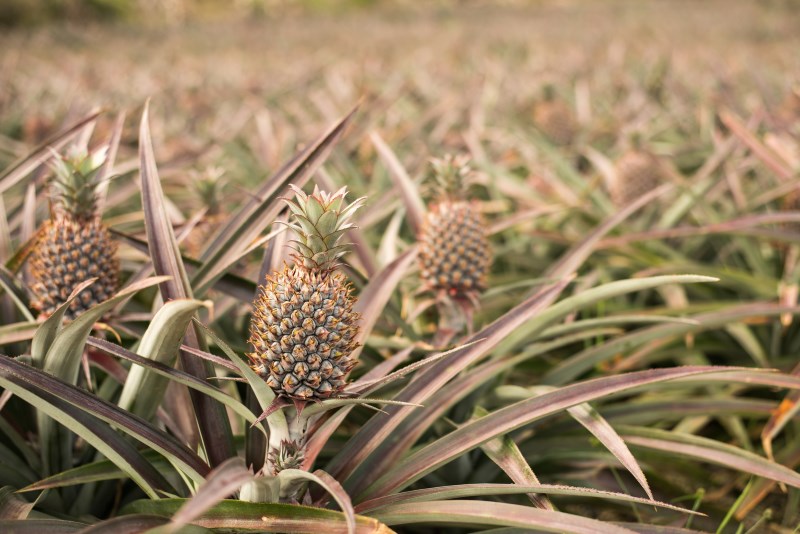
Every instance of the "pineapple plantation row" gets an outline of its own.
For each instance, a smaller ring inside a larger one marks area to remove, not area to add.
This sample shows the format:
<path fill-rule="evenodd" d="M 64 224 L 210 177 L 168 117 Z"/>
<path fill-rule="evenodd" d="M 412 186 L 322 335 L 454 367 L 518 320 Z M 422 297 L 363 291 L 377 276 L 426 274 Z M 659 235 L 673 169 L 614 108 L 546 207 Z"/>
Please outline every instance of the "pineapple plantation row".
<path fill-rule="evenodd" d="M 263 27 L 238 21 L 226 26 L 128 29 L 58 27 L 0 37 L 0 296 L 0 532 L 360 532 L 792 533 L 800 527 L 800 305 L 800 182 L 800 101 L 797 14 L 776 3 L 706 3 L 677 17 L 664 2 L 617 13 L 614 3 L 585 8 L 598 24 L 581 27 L 573 4 L 435 11 L 355 12 L 331 21 L 328 14 L 265 21 L 271 54 L 243 53 L 267 46 Z M 131 52 L 147 42 L 160 42 L 151 55 Z M 57 67 L 47 54 L 62 51 Z"/>

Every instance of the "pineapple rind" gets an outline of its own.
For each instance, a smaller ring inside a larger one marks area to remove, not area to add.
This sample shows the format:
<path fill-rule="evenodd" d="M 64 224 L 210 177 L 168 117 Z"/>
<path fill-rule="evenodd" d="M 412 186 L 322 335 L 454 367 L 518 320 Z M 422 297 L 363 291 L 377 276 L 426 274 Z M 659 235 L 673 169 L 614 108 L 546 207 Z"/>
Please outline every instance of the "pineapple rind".
<path fill-rule="evenodd" d="M 358 332 L 358 314 L 352 310 L 355 300 L 351 295 L 352 287 L 340 272 L 316 272 L 301 265 L 285 266 L 283 270 L 267 277 L 265 284 L 259 287 L 250 328 L 250 342 L 255 350 L 248 355 L 254 368 L 278 394 L 288 397 L 307 400 L 328 398 L 339 393 L 346 386 L 346 376 L 356 363 L 350 355 L 358 345 L 355 339 Z"/>
<path fill-rule="evenodd" d="M 664 179 L 660 161 L 657 156 L 646 150 L 640 149 L 626 152 L 616 163 L 617 178 L 611 192 L 612 201 L 618 206 L 626 205 L 660 185 Z"/>
<path fill-rule="evenodd" d="M 444 200 L 433 205 L 427 214 L 420 239 L 420 257 L 421 275 L 426 290 L 442 291 L 454 297 L 466 297 L 484 289 L 491 260 L 490 247 L 484 231 L 484 221 L 473 203 L 465 201 L 453 201 Z"/>
<path fill-rule="evenodd" d="M 65 315 L 69 319 L 73 319 L 82 312 L 108 299 L 115 293 L 118 285 L 119 261 L 116 256 L 117 245 L 106 228 L 98 218 L 88 222 L 76 220 L 67 216 L 58 216 L 54 219 L 45 222 L 40 231 L 40 238 L 30 257 L 31 274 L 34 282 L 32 288 L 35 298 L 32 306 L 45 315 L 50 315 L 65 301 L 77 285 L 91 278 L 97 278 L 96 282 L 81 292 L 71 304 Z"/>

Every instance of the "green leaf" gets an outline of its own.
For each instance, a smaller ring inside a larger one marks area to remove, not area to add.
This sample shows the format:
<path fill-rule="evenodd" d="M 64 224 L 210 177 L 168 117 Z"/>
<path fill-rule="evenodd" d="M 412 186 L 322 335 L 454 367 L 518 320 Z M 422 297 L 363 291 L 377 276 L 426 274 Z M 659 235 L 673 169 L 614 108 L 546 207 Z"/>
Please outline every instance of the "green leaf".
<path fill-rule="evenodd" d="M 227 393 L 189 374 L 150 360 L 109 342 L 95 338 L 90 338 L 88 343 L 110 354 L 123 358 L 144 368 L 153 373 L 167 378 L 204 394 L 226 406 L 230 407 L 233 411 L 249 422 L 254 423 L 256 418 L 248 408 Z"/>
<path fill-rule="evenodd" d="M 24 520 L 0 520 L 0 532 L 5 532 L 17 534 L 40 534 L 44 533 L 51 534 L 68 534 L 77 533 L 87 527 L 86 523 L 81 523 L 73 521 L 50 519 L 26 519 Z"/>
<path fill-rule="evenodd" d="M 205 303 L 195 300 L 180 299 L 167 302 L 153 317 L 139 344 L 138 354 L 169 367 L 173 367 L 177 359 L 179 347 L 194 314 Z M 147 420 L 151 420 L 161 402 L 169 382 L 167 378 L 148 371 L 143 367 L 135 365 L 131 368 L 117 404 L 122 408 L 132 412 Z"/>
<path fill-rule="evenodd" d="M 348 532 L 346 518 L 343 513 L 314 507 L 285 504 L 263 503 L 251 503 L 239 501 L 226 500 L 218 504 L 193 521 L 195 525 L 218 529 L 245 529 L 270 532 L 281 532 L 289 534 L 306 534 L 310 532 L 324 532 L 328 534 L 344 534 Z M 170 518 L 185 503 L 186 499 L 161 499 L 156 501 L 150 500 L 140 500 L 132 502 L 121 510 L 123 514 L 131 513 L 150 514 Z M 375 519 L 356 515 L 356 534 L 388 534 L 392 531 Z"/>
<path fill-rule="evenodd" d="M 163 479 L 130 443 L 110 428 L 110 424 L 163 455 L 195 481 L 202 481 L 209 468 L 196 454 L 170 434 L 163 432 L 140 418 L 121 409 L 115 405 L 88 392 L 36 369 L 6 357 L 0 357 L 0 383 L 49 416 L 63 424 L 86 440 L 100 452 L 133 477 L 135 481 L 144 481 L 139 472 L 148 476 L 155 486 L 168 486 Z M 122 457 L 118 451 L 126 454 Z"/>
<path fill-rule="evenodd" d="M 180 509 L 175 512 L 167 531 L 174 532 L 198 518 L 204 513 L 233 493 L 237 492 L 241 487 L 253 478 L 253 474 L 245 466 L 243 458 L 235 457 L 224 462 L 211 471 L 194 496 L 183 504 Z"/>
<path fill-rule="evenodd" d="M 151 498 L 158 498 L 157 488 L 168 489 L 168 484 L 141 456 L 132 444 L 115 432 L 110 427 L 48 392 L 11 375 L 4 368 L 0 373 L 0 385 L 35 407 L 41 412 L 55 419 L 71 431 L 80 436 L 123 471 Z"/>
<path fill-rule="evenodd" d="M 62 329 L 58 331 L 61 318 L 56 315 L 64 312 L 70 300 L 59 308 L 51 318 L 56 322 L 45 321 L 44 330 L 36 346 L 37 350 L 47 350 L 42 366 L 45 372 L 70 384 L 77 384 L 81 361 L 86 341 L 96 321 L 117 304 L 140 290 L 162 282 L 164 277 L 155 277 L 137 282 L 117 293 L 114 297 L 83 312 Z M 37 417 L 44 474 L 48 475 L 68 468 L 72 466 L 71 449 L 71 437 L 60 429 L 56 421 L 40 412 Z M 75 298 L 85 284 L 80 284 L 70 297 Z"/>
<path fill-rule="evenodd" d="M 128 475 L 114 463 L 107 459 L 103 459 L 67 470 L 38 481 L 17 491 L 19 492 L 34 491 L 76 485 L 126 478 Z M 171 469 L 171 465 L 163 456 L 152 450 L 143 450 L 142 455 L 154 468 L 163 473 Z"/>

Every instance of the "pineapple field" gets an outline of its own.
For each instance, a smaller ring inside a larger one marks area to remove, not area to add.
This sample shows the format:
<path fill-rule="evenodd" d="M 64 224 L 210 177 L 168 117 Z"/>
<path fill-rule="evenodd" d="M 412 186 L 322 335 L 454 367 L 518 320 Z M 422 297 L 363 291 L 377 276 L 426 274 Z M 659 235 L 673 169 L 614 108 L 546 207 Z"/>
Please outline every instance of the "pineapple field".
<path fill-rule="evenodd" d="M 793 0 L 739 2 L 672 0 L 355 1 L 245 0 L 230 3 L 132 0 L 9 0 L 0 9 L 0 518 L 2 533 L 426 533 L 747 534 L 800 532 L 800 53 L 800 4 Z"/>

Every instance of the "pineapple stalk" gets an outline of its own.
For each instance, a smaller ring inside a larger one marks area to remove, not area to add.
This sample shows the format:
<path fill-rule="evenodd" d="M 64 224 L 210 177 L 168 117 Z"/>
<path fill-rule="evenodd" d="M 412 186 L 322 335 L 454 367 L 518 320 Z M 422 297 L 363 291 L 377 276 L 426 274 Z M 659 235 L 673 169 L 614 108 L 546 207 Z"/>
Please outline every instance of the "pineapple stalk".
<path fill-rule="evenodd" d="M 55 309 L 64 302 L 77 285 L 91 278 L 97 278 L 96 282 L 82 292 L 72 303 L 66 314 L 67 319 L 72 319 L 85 310 L 110 298 L 118 288 L 119 262 L 116 256 L 117 245 L 106 226 L 102 222 L 98 207 L 98 175 L 105 158 L 104 150 L 89 155 L 85 150 L 77 150 L 57 159 L 54 165 L 54 176 L 51 182 L 51 216 L 40 228 L 38 234 L 39 238 L 29 258 L 31 276 L 33 280 L 32 291 L 35 297 L 31 305 L 44 316 L 52 314 Z"/>

